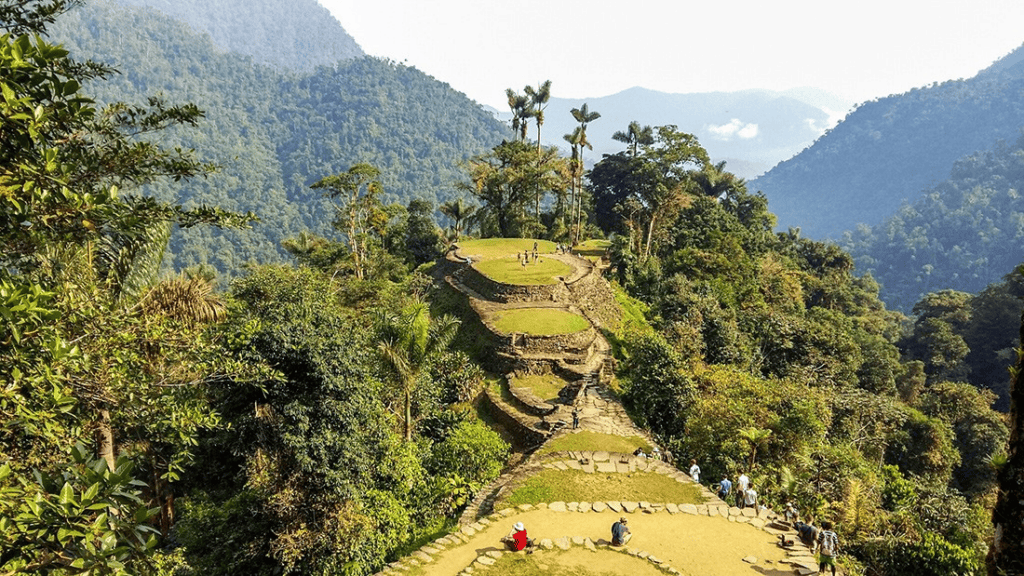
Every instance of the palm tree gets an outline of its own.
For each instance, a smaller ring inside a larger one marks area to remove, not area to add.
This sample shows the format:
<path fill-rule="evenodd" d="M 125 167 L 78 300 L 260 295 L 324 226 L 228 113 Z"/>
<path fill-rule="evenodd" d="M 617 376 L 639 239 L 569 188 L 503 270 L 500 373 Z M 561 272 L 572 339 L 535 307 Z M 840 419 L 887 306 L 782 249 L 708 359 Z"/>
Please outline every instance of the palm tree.
<path fill-rule="evenodd" d="M 529 105 L 533 118 L 536 120 L 538 132 L 537 139 L 537 155 L 538 167 L 541 160 L 541 128 L 544 121 L 544 110 L 550 98 L 551 88 L 551 80 L 540 83 L 536 89 L 529 85 L 524 88 L 524 92 L 529 100 Z M 542 191 L 538 186 L 535 195 L 535 216 L 538 222 L 540 221 L 540 207 Z"/>
<path fill-rule="evenodd" d="M 528 119 L 533 116 L 533 110 L 531 104 L 531 100 L 529 96 L 520 94 L 509 88 L 506 91 L 508 103 L 512 113 L 511 125 L 513 132 L 518 134 L 520 142 L 525 142 L 528 125 Z"/>
<path fill-rule="evenodd" d="M 632 121 L 625 132 L 621 131 L 616 131 L 612 137 L 614 140 L 626 143 L 630 152 L 630 156 L 634 158 L 638 156 L 640 146 L 648 146 L 654 144 L 654 136 L 652 126 L 645 126 L 641 127 L 637 121 Z"/>
<path fill-rule="evenodd" d="M 455 234 L 455 242 L 462 236 L 463 226 L 473 215 L 478 210 L 476 206 L 465 203 L 462 198 L 458 198 L 448 202 L 442 203 L 439 207 L 440 212 L 453 220 L 452 228 Z"/>
<path fill-rule="evenodd" d="M 432 323 L 427 305 L 420 301 L 416 301 L 400 313 L 392 314 L 382 311 L 378 311 L 378 323 L 379 335 L 378 349 L 385 366 L 394 382 L 399 386 L 404 397 L 404 434 L 406 442 L 412 440 L 412 396 L 422 371 L 434 357 L 444 350 L 454 337 L 460 322 L 453 317 L 446 315 Z"/>
<path fill-rule="evenodd" d="M 746 181 L 725 170 L 726 161 L 722 161 L 714 165 L 708 165 L 702 171 L 694 173 L 693 180 L 703 194 L 708 197 L 719 198 L 724 194 L 729 195 L 746 191 Z"/>
<path fill-rule="evenodd" d="M 748 469 L 753 470 L 757 452 L 759 446 L 764 446 L 772 434 L 772 430 L 768 429 L 761 429 L 754 427 L 751 427 L 738 430 L 739 437 L 748 442 L 751 448 L 751 454 Z"/>
<path fill-rule="evenodd" d="M 589 123 L 601 117 L 600 113 L 590 111 L 587 103 L 583 103 L 580 108 L 572 108 L 571 113 L 579 125 L 578 129 L 579 135 L 576 140 L 579 146 L 578 159 L 578 170 L 574 173 L 576 181 L 574 188 L 578 193 L 578 199 L 575 200 L 576 216 L 574 220 L 574 243 L 579 241 L 582 227 L 582 181 L 584 164 L 583 159 L 583 148 L 594 149 L 586 137 L 586 128 Z"/>

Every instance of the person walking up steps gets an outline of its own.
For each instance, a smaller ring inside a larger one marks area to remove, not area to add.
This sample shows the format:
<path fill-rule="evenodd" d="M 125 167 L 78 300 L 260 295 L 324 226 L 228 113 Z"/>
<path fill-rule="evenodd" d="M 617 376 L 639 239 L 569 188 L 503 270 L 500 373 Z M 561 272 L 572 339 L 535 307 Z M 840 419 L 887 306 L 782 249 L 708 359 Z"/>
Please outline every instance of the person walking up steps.
<path fill-rule="evenodd" d="M 612 546 L 621 546 L 626 544 L 631 539 L 632 535 L 627 525 L 627 519 L 624 517 L 620 517 L 620 520 L 614 523 L 611 528 L 612 534 Z"/>
<path fill-rule="evenodd" d="M 753 507 L 756 511 L 757 503 L 757 498 L 758 494 L 754 489 L 754 484 L 750 482 L 747 489 L 744 491 L 744 495 L 743 499 L 745 507 Z"/>
<path fill-rule="evenodd" d="M 690 465 L 689 473 L 694 482 L 699 484 L 700 482 L 699 478 L 700 474 L 700 469 L 695 459 L 691 459 L 691 467 Z"/>
<path fill-rule="evenodd" d="M 836 533 L 832 529 L 832 523 L 829 521 L 822 521 L 822 529 L 818 535 L 817 540 L 819 555 L 818 559 L 819 565 L 819 574 L 825 574 L 825 566 L 830 566 L 832 576 L 835 576 L 836 570 L 835 558 L 838 552 L 838 538 Z"/>

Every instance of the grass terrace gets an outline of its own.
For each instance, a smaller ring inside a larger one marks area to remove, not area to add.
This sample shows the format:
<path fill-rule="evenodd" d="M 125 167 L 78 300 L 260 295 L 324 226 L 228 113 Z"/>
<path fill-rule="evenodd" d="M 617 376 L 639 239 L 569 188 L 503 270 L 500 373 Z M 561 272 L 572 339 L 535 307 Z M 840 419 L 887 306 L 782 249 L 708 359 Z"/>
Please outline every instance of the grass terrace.
<path fill-rule="evenodd" d="M 549 285 L 557 283 L 559 277 L 572 275 L 574 268 L 556 259 L 540 257 L 535 261 L 531 260 L 525 265 L 513 255 L 499 258 L 483 260 L 479 262 L 474 262 L 473 267 L 486 276 L 497 282 L 514 285 Z"/>
<path fill-rule="evenodd" d="M 569 334 L 583 331 L 590 327 L 589 321 L 577 314 L 556 308 L 517 308 L 494 313 L 492 322 L 495 328 L 501 332 L 508 334 L 515 333 L 524 333 L 539 336 L 547 336 L 561 334 Z"/>
<path fill-rule="evenodd" d="M 554 400 L 558 398 L 558 394 L 568 383 L 563 379 L 553 374 L 548 374 L 536 375 L 532 374 L 514 378 L 510 383 L 510 386 L 528 388 L 539 398 L 545 400 Z"/>
<path fill-rule="evenodd" d="M 556 244 L 547 240 L 512 238 L 488 238 L 459 242 L 459 254 L 463 256 L 474 256 L 473 260 L 482 259 L 492 259 L 513 256 L 524 251 L 532 251 L 535 242 L 538 246 L 539 254 L 554 253 Z"/>
<path fill-rule="evenodd" d="M 565 470 L 547 469 L 517 482 L 512 489 L 503 493 L 494 504 L 495 509 L 526 504 L 548 503 L 557 501 L 572 502 L 617 501 L 645 501 L 663 503 L 685 503 L 700 504 L 704 502 L 698 487 L 691 483 L 679 482 L 663 474 L 652 472 L 614 473 L 588 473 L 581 470 Z"/>
<path fill-rule="evenodd" d="M 626 437 L 587 431 L 583 431 L 572 434 L 567 434 L 546 443 L 536 454 L 543 454 L 562 451 L 603 451 L 627 454 L 631 454 L 639 447 L 643 448 L 645 453 L 651 453 L 653 446 L 647 440 L 639 436 Z"/>
<path fill-rule="evenodd" d="M 611 242 L 607 240 L 588 240 L 573 247 L 572 252 L 580 256 L 593 261 L 599 260 L 605 254 L 607 249 L 611 247 Z"/>

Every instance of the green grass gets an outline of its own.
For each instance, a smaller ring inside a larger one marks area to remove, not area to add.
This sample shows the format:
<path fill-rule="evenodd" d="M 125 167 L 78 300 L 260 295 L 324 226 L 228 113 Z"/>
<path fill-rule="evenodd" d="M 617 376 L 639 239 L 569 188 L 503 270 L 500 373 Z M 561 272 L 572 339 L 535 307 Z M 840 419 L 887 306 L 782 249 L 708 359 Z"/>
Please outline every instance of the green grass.
<path fill-rule="evenodd" d="M 603 451 L 630 454 L 634 452 L 637 447 L 642 447 L 645 453 L 650 453 L 653 447 L 643 438 L 639 436 L 626 437 L 587 431 L 583 431 L 573 434 L 567 434 L 546 443 L 536 454 L 543 454 L 561 451 Z"/>
<path fill-rule="evenodd" d="M 531 261 L 524 266 L 516 257 L 502 257 L 475 262 L 473 265 L 478 271 L 494 281 L 514 285 L 549 285 L 559 283 L 558 276 L 568 277 L 575 271 L 571 266 L 555 259 L 540 257 L 535 261 Z"/>
<path fill-rule="evenodd" d="M 568 384 L 565 380 L 553 374 L 534 375 L 532 374 L 521 377 L 514 378 L 510 385 L 517 387 L 525 387 L 530 389 L 539 398 L 546 400 L 553 400 L 558 398 L 558 393 Z"/>
<path fill-rule="evenodd" d="M 582 316 L 556 308 L 520 308 L 495 313 L 492 321 L 496 329 L 506 334 L 517 333 L 523 333 L 542 336 L 546 335 L 567 334 L 583 331 L 590 327 L 590 323 Z"/>
<path fill-rule="evenodd" d="M 538 252 L 542 254 L 555 252 L 555 243 L 546 240 L 511 238 L 490 238 L 459 242 L 459 253 L 463 256 L 471 256 L 487 259 L 499 258 L 514 255 L 518 252 L 528 251 L 532 252 L 535 241 L 538 246 Z"/>
<path fill-rule="evenodd" d="M 572 248 L 572 252 L 583 257 L 593 260 L 599 259 L 605 254 L 607 249 L 611 246 L 611 242 L 607 240 L 588 240 Z"/>
<path fill-rule="evenodd" d="M 646 501 L 658 503 L 688 503 L 699 504 L 704 502 L 698 487 L 690 483 L 679 482 L 665 475 L 652 472 L 616 473 L 589 473 L 573 469 L 567 470 L 544 470 L 518 483 L 511 492 L 506 492 L 495 504 L 495 509 L 524 504 L 536 504 L 544 502 Z"/>

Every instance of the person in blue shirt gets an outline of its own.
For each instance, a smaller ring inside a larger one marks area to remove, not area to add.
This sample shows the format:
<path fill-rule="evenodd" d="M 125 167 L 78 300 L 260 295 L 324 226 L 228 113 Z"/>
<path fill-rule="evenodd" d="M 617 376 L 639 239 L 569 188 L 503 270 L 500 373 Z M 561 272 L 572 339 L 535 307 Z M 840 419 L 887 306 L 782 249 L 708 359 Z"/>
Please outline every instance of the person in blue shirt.
<path fill-rule="evenodd" d="M 630 540 L 632 535 L 627 525 L 627 520 L 625 517 L 621 517 L 619 521 L 615 522 L 612 526 L 612 545 L 617 546 L 621 546 L 626 544 Z"/>
<path fill-rule="evenodd" d="M 729 496 L 732 487 L 732 483 L 724 473 L 722 479 L 719 484 L 719 488 L 717 494 L 720 499 L 724 501 Z"/>

